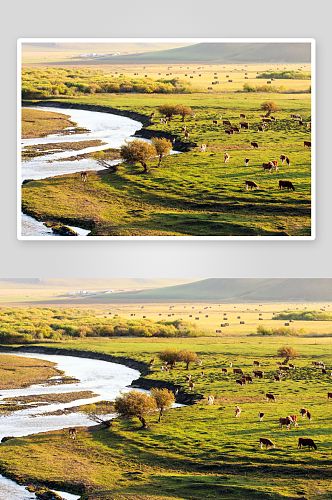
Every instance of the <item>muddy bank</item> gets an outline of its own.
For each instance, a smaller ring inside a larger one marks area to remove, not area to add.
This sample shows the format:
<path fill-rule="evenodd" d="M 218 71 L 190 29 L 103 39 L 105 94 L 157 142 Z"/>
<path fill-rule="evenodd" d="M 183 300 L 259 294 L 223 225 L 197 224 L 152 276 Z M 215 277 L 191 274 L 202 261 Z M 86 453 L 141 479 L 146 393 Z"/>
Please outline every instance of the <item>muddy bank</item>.
<path fill-rule="evenodd" d="M 98 105 L 74 103 L 71 103 L 63 101 L 51 101 L 40 101 L 34 102 L 26 101 L 22 101 L 22 107 L 36 106 L 41 107 L 69 108 L 76 109 L 80 109 L 90 111 L 94 111 L 113 114 L 127 117 L 142 123 L 143 127 L 135 132 L 134 136 L 147 139 L 151 139 L 152 137 L 165 138 L 171 141 L 175 150 L 183 152 L 187 152 L 198 145 L 192 142 L 188 142 L 184 143 L 179 137 L 166 131 L 151 130 L 147 128 L 151 123 L 149 117 L 143 114 L 127 110 L 122 110 L 115 108 Z M 175 143 L 172 142 L 175 136 Z"/>
<path fill-rule="evenodd" d="M 194 404 L 195 402 L 204 398 L 203 395 L 195 393 L 186 393 L 183 387 L 170 382 L 150 379 L 144 377 L 150 373 L 149 364 L 121 356 L 117 356 L 91 351 L 81 351 L 73 349 L 67 349 L 30 345 L 16 347 L 2 346 L 0 348 L 2 352 L 6 352 L 46 354 L 69 356 L 73 356 L 83 358 L 90 358 L 120 364 L 139 371 L 141 375 L 140 377 L 131 383 L 131 387 L 149 390 L 152 388 L 166 388 L 173 392 L 178 388 L 179 392 L 176 398 L 176 402 L 181 404 L 190 405 Z"/>

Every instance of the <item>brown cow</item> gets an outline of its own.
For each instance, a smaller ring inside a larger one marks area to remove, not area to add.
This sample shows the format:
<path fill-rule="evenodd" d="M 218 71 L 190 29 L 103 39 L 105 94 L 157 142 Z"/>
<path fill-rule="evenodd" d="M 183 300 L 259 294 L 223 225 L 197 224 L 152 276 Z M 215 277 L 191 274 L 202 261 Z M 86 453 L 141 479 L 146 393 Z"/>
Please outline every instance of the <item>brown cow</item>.
<path fill-rule="evenodd" d="M 311 419 L 312 415 L 310 411 L 308 409 L 307 411 L 306 415 L 307 413 L 307 417 L 309 421 L 310 423 L 311 421 Z"/>
<path fill-rule="evenodd" d="M 260 438 L 260 444 L 262 450 L 264 444 L 267 450 L 268 448 L 269 447 L 275 448 L 275 446 L 269 439 L 265 438 Z"/>
<path fill-rule="evenodd" d="M 241 408 L 238 406 L 236 406 L 235 411 L 235 417 L 236 417 L 240 416 L 241 412 Z"/>
<path fill-rule="evenodd" d="M 261 412 L 259 412 L 258 417 L 259 415 L 259 420 L 262 421 L 263 421 L 263 418 L 265 414 Z"/>
<path fill-rule="evenodd" d="M 243 377 L 248 383 L 252 383 L 253 381 L 252 382 L 252 377 L 248 375 L 246 375 Z"/>
<path fill-rule="evenodd" d="M 332 400 L 332 392 L 328 392 L 327 394 L 327 398 L 329 401 L 330 397 Z"/>
<path fill-rule="evenodd" d="M 291 189 L 294 191 L 295 191 L 295 188 L 293 184 L 292 183 L 292 182 L 284 180 L 279 180 L 279 189 L 282 190 L 282 187 L 288 188 L 288 190 Z"/>
<path fill-rule="evenodd" d="M 226 373 L 228 373 L 227 368 L 222 368 L 222 373 L 228 374 Z"/>
<path fill-rule="evenodd" d="M 311 148 L 311 141 L 304 141 L 304 147 L 306 147 L 306 146 Z"/>
<path fill-rule="evenodd" d="M 189 133 L 187 132 L 185 132 L 185 139 L 188 139 L 189 137 Z"/>
<path fill-rule="evenodd" d="M 249 128 L 249 123 L 247 122 L 240 122 L 239 124 L 239 128 L 244 128 L 242 129 L 248 130 Z"/>
<path fill-rule="evenodd" d="M 284 418 L 280 417 L 279 420 L 279 424 L 282 430 L 283 425 L 286 425 L 287 430 L 289 430 L 291 424 L 293 423 L 289 415 L 288 417 Z"/>
<path fill-rule="evenodd" d="M 250 159 L 245 158 L 245 165 L 247 168 L 250 160 Z"/>
<path fill-rule="evenodd" d="M 259 126 L 258 127 L 258 132 L 264 132 L 264 131 L 263 127 Z"/>
<path fill-rule="evenodd" d="M 228 120 L 223 120 L 223 125 L 226 125 L 231 126 L 231 122 Z"/>
<path fill-rule="evenodd" d="M 279 370 L 282 371 L 288 371 L 289 369 L 289 367 L 287 366 L 279 366 Z"/>
<path fill-rule="evenodd" d="M 278 171 L 278 167 L 277 169 L 278 164 L 277 160 L 271 160 L 272 163 L 276 171 Z"/>
<path fill-rule="evenodd" d="M 257 366 L 260 367 L 260 362 L 258 361 L 254 361 L 253 364 L 253 366 Z"/>
<path fill-rule="evenodd" d="M 190 381 L 189 384 L 189 386 L 190 392 L 193 388 L 194 390 L 195 384 L 194 383 Z"/>
<path fill-rule="evenodd" d="M 234 374 L 238 373 L 239 374 L 243 375 L 243 370 L 240 368 L 234 368 L 233 371 Z"/>
<path fill-rule="evenodd" d="M 274 375 L 274 381 L 277 382 L 281 382 L 281 379 L 279 375 Z"/>
<path fill-rule="evenodd" d="M 77 432 L 75 428 L 70 428 L 69 431 L 69 437 L 73 439 L 74 440 L 75 440 Z"/>
<path fill-rule="evenodd" d="M 226 135 L 233 135 L 234 134 L 234 130 L 232 129 L 226 129 L 225 132 Z"/>
<path fill-rule="evenodd" d="M 225 153 L 224 158 L 224 162 L 225 164 L 228 160 L 229 162 L 230 157 L 231 156 L 227 153 Z"/>
<path fill-rule="evenodd" d="M 86 182 L 88 176 L 87 172 L 81 172 L 81 180 L 84 182 Z"/>
<path fill-rule="evenodd" d="M 292 419 L 292 423 L 294 426 L 295 427 L 298 425 L 297 420 L 297 415 L 290 415 L 288 416 Z"/>
<path fill-rule="evenodd" d="M 213 120 L 213 124 L 216 125 L 218 125 L 218 121 L 217 120 Z"/>
<path fill-rule="evenodd" d="M 236 380 L 236 385 L 241 385 L 239 386 L 246 385 L 246 383 L 245 379 L 241 378 L 241 379 Z"/>
<path fill-rule="evenodd" d="M 267 402 L 272 401 L 274 401 L 275 403 L 276 399 L 273 394 L 270 393 L 266 393 L 266 398 Z"/>
<path fill-rule="evenodd" d="M 254 370 L 252 374 L 254 378 L 264 378 L 264 373 L 265 372 L 261 371 Z"/>
<path fill-rule="evenodd" d="M 240 129 L 238 127 L 232 126 L 231 129 L 235 132 L 240 133 Z"/>
<path fill-rule="evenodd" d="M 317 450 L 317 446 L 313 440 L 309 438 L 299 438 L 298 443 L 298 448 L 302 449 L 302 446 L 308 446 L 310 451 L 310 448 L 315 448 L 313 449 Z"/>
<path fill-rule="evenodd" d="M 246 119 L 246 115 L 241 113 L 240 116 L 240 118 Z"/>
<path fill-rule="evenodd" d="M 256 148 L 258 149 L 259 147 L 257 143 L 258 142 L 251 142 L 251 147 Z"/>
<path fill-rule="evenodd" d="M 280 157 L 280 159 L 282 162 L 283 165 L 286 159 L 286 156 L 282 154 Z"/>
<path fill-rule="evenodd" d="M 300 415 L 301 413 L 302 419 L 304 419 L 306 414 L 307 414 L 307 410 L 305 408 L 301 408 L 299 411 Z"/>
<path fill-rule="evenodd" d="M 265 173 L 265 170 L 269 170 L 270 175 L 273 169 L 273 163 L 271 161 L 268 163 L 263 163 L 262 165 L 262 169 Z"/>

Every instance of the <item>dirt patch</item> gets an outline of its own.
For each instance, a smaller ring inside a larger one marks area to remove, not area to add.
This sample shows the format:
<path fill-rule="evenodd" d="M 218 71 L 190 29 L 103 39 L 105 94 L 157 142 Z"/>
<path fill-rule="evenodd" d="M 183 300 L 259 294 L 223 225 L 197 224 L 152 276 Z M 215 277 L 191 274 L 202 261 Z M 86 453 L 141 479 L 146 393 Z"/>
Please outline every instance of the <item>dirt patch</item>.
<path fill-rule="evenodd" d="M 49 143 L 43 144 L 29 145 L 25 146 L 22 152 L 22 160 L 26 161 L 32 158 L 40 156 L 50 155 L 58 152 L 71 151 L 75 151 L 80 150 L 91 147 L 101 146 L 107 143 L 98 140 L 88 140 L 86 141 L 65 142 L 55 143 Z M 60 161 L 66 161 L 66 159 L 60 159 Z"/>

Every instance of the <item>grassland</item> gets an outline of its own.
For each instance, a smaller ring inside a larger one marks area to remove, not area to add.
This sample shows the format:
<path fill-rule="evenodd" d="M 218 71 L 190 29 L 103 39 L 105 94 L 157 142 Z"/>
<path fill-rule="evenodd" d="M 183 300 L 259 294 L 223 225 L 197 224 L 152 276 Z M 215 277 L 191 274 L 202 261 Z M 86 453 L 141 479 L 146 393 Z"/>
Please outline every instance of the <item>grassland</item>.
<path fill-rule="evenodd" d="M 311 234 L 311 151 L 303 149 L 303 141 L 310 139 L 310 131 L 289 118 L 292 113 L 300 113 L 306 122 L 311 121 L 310 94 L 273 94 L 268 97 L 280 107 L 277 118 L 263 134 L 258 131 L 260 107 L 267 97 L 260 94 L 231 94 L 216 95 L 157 95 L 90 95 L 73 99 L 66 99 L 66 104 L 96 105 L 116 108 L 124 112 L 133 111 L 149 117 L 164 102 L 182 103 L 191 107 L 197 116 L 185 122 L 190 135 L 191 149 L 187 152 L 166 157 L 163 161 L 161 168 L 156 168 L 157 161 L 150 162 L 151 174 L 143 174 L 140 167 L 122 164 L 117 172 L 103 171 L 89 174 L 88 183 L 78 183 L 76 174 L 32 182 L 24 186 L 22 193 L 22 207 L 24 212 L 35 217 L 39 220 L 52 219 L 91 230 L 91 235 L 104 236 L 153 236 L 157 235 L 192 236 L 261 236 L 278 235 L 307 236 Z M 176 117 L 163 127 L 156 121 L 147 127 L 150 135 L 164 133 L 183 142 L 182 118 Z M 219 119 L 220 115 L 238 125 L 240 112 L 246 114 L 251 130 L 226 138 L 224 131 L 227 126 L 222 126 Z M 278 171 L 270 175 L 262 171 L 262 163 L 279 158 L 280 154 L 286 154 L 291 160 L 290 168 L 282 164 Z M 278 191 L 278 179 L 288 179 L 295 185 L 295 192 Z M 248 179 L 255 181 L 261 188 L 257 191 L 246 191 L 244 181 Z M 259 150 L 252 150 L 250 146 L 251 141 L 259 142 Z M 201 153 L 199 146 L 203 143 L 207 144 L 207 153 Z M 223 160 L 225 152 L 230 153 L 230 161 L 225 164 Z M 244 157 L 250 158 L 249 168 L 244 166 Z M 213 125 L 215 118 L 219 124 Z"/>
<path fill-rule="evenodd" d="M 24 387 L 35 384 L 44 382 L 52 377 L 53 377 L 63 373 L 55 368 L 56 364 L 52 362 L 41 360 L 25 358 L 19 358 L 15 356 L 4 355 L 0 355 L 0 390 L 12 389 Z"/>
<path fill-rule="evenodd" d="M 332 365 L 331 338 L 311 339 L 295 338 L 287 342 L 299 352 L 295 370 L 291 370 L 280 384 L 273 382 L 273 376 L 277 371 L 275 362 L 283 360 L 277 356 L 277 349 L 286 343 L 284 338 L 223 337 L 218 338 L 180 339 L 137 339 L 87 340 L 54 344 L 56 348 L 92 351 L 127 357 L 148 363 L 160 350 L 170 347 L 181 349 L 185 347 L 196 352 L 202 360 L 203 366 L 191 365 L 189 370 L 195 383 L 196 404 L 167 411 L 161 424 L 157 424 L 157 416 L 150 415 L 148 430 L 140 431 L 138 421 L 116 420 L 112 428 L 92 427 L 79 429 L 75 443 L 68 439 L 66 430 L 46 433 L 10 440 L 0 446 L 1 471 L 24 482 L 45 483 L 57 489 L 71 489 L 82 494 L 85 499 L 140 499 L 144 500 L 179 499 L 193 500 L 223 498 L 231 500 L 260 499 L 332 499 L 330 475 L 332 452 L 330 409 L 326 395 L 331 389 L 330 377 L 311 367 L 311 360 L 323 360 L 328 368 Z M 168 373 L 160 372 L 161 363 L 157 360 L 154 369 L 144 376 L 150 381 L 170 382 L 185 392 L 189 392 L 185 379 L 187 372 L 181 363 Z M 235 377 L 229 368 L 229 362 L 251 374 L 254 359 L 260 361 L 265 377 L 243 387 L 235 385 Z M 312 422 L 300 419 L 298 427 L 288 430 L 279 428 L 279 417 L 298 413 L 302 406 L 312 411 Z M 317 451 L 297 450 L 298 437 L 313 438 L 318 447 Z M 259 448 L 259 437 L 270 438 L 277 448 L 266 451 Z M 274 403 L 267 403 L 265 397 L 266 392 L 272 392 L 278 400 Z M 234 419 L 234 407 L 240 404 L 242 411 L 240 418 Z M 214 406 L 207 406 L 207 397 L 210 393 L 216 397 Z M 258 411 L 265 412 L 264 422 L 259 422 Z M 221 367 L 228 367 L 229 374 L 221 375 Z"/>

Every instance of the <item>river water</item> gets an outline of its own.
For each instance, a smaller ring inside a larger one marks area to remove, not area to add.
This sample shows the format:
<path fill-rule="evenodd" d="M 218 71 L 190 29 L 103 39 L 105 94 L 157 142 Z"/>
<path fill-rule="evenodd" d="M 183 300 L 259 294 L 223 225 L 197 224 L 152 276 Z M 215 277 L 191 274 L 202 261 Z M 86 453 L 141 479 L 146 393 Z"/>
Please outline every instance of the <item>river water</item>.
<path fill-rule="evenodd" d="M 67 142 L 76 142 L 88 140 L 102 140 L 105 144 L 101 146 L 86 148 L 81 150 L 61 152 L 39 156 L 27 161 L 21 162 L 20 174 L 22 183 L 25 179 L 40 179 L 78 172 L 103 169 L 95 160 L 89 159 L 70 161 L 55 161 L 59 159 L 72 157 L 77 155 L 109 148 L 115 148 L 119 149 L 125 140 L 129 140 L 142 126 L 140 122 L 124 117 L 107 113 L 72 109 L 39 107 L 31 109 L 41 109 L 46 111 L 57 112 L 68 115 L 72 121 L 76 122 L 78 126 L 88 129 L 90 133 L 61 135 L 51 135 L 42 138 L 22 139 L 21 144 L 22 148 L 28 145 L 32 145 Z M 52 231 L 47 230 L 44 225 L 31 217 L 27 218 L 22 215 L 20 235 L 25 237 L 38 236 L 53 236 Z M 76 227 L 79 236 L 86 236 L 89 232 Z M 118 164 L 121 160 L 115 160 L 109 164 Z"/>
<path fill-rule="evenodd" d="M 97 360 L 67 356 L 19 353 L 19 356 L 46 360 L 56 362 L 59 369 L 65 371 L 66 376 L 71 376 L 79 379 L 80 383 L 45 386 L 37 385 L 22 389 L 1 390 L 0 404 L 4 398 L 9 397 L 42 394 L 66 393 L 86 390 L 94 392 L 96 396 L 91 398 L 78 400 L 63 404 L 52 404 L 18 411 L 8 416 L 0 418 L 0 439 L 5 436 L 13 436 L 18 437 L 65 428 L 92 425 L 91 421 L 84 415 L 77 413 L 73 413 L 66 415 L 52 415 L 46 416 L 40 414 L 102 400 L 112 400 L 119 394 L 120 390 L 129 391 L 131 382 L 139 377 L 139 371 L 118 364 Z M 0 476 L 0 500 L 23 500 L 34 499 L 35 496 L 14 482 Z M 62 492 L 57 493 L 69 500 L 74 500 L 80 497 L 76 495 L 72 495 Z"/>

